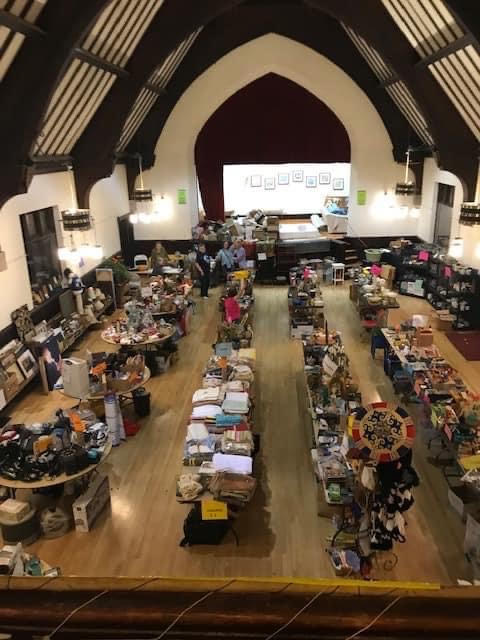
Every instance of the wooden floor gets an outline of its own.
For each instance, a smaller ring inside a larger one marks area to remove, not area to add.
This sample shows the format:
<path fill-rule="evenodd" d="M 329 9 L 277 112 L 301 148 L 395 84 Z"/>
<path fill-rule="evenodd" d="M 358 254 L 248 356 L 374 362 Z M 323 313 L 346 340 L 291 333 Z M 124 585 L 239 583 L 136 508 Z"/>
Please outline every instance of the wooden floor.
<path fill-rule="evenodd" d="M 289 339 L 286 287 L 256 287 L 255 321 L 255 345 L 257 349 L 256 428 L 262 434 L 261 451 L 256 461 L 260 485 L 253 501 L 235 525 L 241 542 L 237 548 L 230 538 L 222 546 L 185 549 L 178 546 L 182 533 L 182 524 L 188 508 L 175 502 L 174 478 L 180 467 L 185 430 L 191 406 L 191 396 L 201 380 L 202 368 L 210 352 L 218 320 L 216 298 L 198 301 L 192 334 L 180 341 L 180 360 L 170 371 L 151 380 L 147 386 L 152 394 L 152 415 L 144 421 L 141 433 L 113 451 L 107 463 L 112 489 L 112 514 L 103 514 L 91 534 L 71 533 L 57 540 L 41 540 L 31 547 L 45 560 L 62 568 L 64 574 L 87 576 L 250 576 L 329 577 L 333 575 L 324 547 L 331 523 L 316 516 L 316 492 L 309 455 L 310 440 L 306 415 L 302 354 L 299 343 Z M 415 493 L 416 503 L 408 515 L 407 543 L 396 547 L 400 561 L 392 572 L 376 574 L 391 579 L 450 583 L 469 575 L 462 553 L 463 527 L 448 505 L 444 480 L 439 470 L 431 464 L 420 433 L 416 444 L 415 465 L 423 483 Z M 390 382 L 383 373 L 382 363 L 371 359 L 368 338 L 361 328 L 346 288 L 324 288 L 327 317 L 331 327 L 341 329 L 354 372 L 366 403 L 381 398 L 388 401 L 396 401 Z M 17 421 L 47 420 L 58 406 L 70 406 L 74 403 L 55 392 L 47 398 L 35 390 L 14 407 L 13 417 Z M 480 363 L 467 363 L 442 334 L 434 337 L 447 358 L 460 369 L 469 384 L 480 390 Z M 391 321 L 396 322 L 414 312 L 431 311 L 423 300 L 401 298 L 401 309 L 392 312 Z M 82 345 L 82 349 L 106 349 L 94 331 Z"/>

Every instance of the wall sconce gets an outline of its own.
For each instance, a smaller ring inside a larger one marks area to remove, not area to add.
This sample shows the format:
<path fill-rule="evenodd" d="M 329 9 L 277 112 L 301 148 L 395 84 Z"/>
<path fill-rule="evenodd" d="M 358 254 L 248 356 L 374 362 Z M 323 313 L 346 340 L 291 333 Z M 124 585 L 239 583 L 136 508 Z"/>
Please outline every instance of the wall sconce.
<path fill-rule="evenodd" d="M 409 212 L 411 218 L 417 219 L 419 218 L 421 213 L 421 209 L 418 207 L 412 207 Z"/>

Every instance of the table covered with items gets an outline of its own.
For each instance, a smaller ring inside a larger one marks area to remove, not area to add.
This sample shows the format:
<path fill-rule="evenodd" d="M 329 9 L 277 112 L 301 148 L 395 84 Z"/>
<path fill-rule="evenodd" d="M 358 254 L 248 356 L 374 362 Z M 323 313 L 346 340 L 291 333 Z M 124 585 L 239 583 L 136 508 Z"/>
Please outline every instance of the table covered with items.
<path fill-rule="evenodd" d="M 406 524 L 404 514 L 413 503 L 412 488 L 420 482 L 412 466 L 412 445 L 415 434 L 415 426 L 409 415 L 402 407 L 380 402 L 364 406 L 349 369 L 349 362 L 339 333 L 326 331 L 313 334 L 303 341 L 309 413 L 312 421 L 312 459 L 318 490 L 318 515 L 327 518 L 333 526 L 327 538 L 328 553 L 335 571 L 339 576 L 355 576 L 370 579 L 377 569 L 388 570 L 396 564 L 395 544 L 406 540 Z"/>
<path fill-rule="evenodd" d="M 386 279 L 381 277 L 381 268 L 377 265 L 360 269 L 354 269 L 354 276 L 353 281 L 350 286 L 350 298 L 356 306 L 361 320 L 362 326 L 367 329 L 387 326 L 388 322 L 388 310 L 391 309 L 399 308 L 396 293 L 389 287 Z"/>
<path fill-rule="evenodd" d="M 290 320 L 291 337 L 296 337 L 300 338 L 306 334 L 323 327 L 324 321 L 324 305 L 320 285 L 321 279 L 316 269 L 307 265 L 301 265 L 290 269 L 289 276 L 288 304 Z"/>

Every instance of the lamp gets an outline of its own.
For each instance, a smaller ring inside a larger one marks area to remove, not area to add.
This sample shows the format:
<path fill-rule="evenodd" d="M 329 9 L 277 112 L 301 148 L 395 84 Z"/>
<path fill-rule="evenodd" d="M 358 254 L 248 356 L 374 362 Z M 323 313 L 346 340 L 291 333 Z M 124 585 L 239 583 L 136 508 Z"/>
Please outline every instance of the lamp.
<path fill-rule="evenodd" d="M 405 177 L 404 182 L 400 182 L 396 184 L 395 193 L 397 195 L 413 195 L 415 192 L 415 184 L 411 181 L 408 180 L 408 173 L 410 161 L 410 148 L 408 148 L 406 154 Z"/>
<path fill-rule="evenodd" d="M 458 259 L 463 256 L 464 242 L 462 238 L 458 236 L 451 240 L 449 245 L 448 254 L 452 257 Z"/>
<path fill-rule="evenodd" d="M 89 230 L 91 227 L 90 209 L 78 209 L 74 187 L 74 182 L 72 165 L 67 165 L 67 169 L 69 181 L 69 186 L 72 206 L 69 208 L 61 212 L 61 220 L 64 230 L 69 232 L 79 230 Z"/>
<path fill-rule="evenodd" d="M 139 188 L 134 189 L 132 199 L 135 204 L 135 212 L 129 216 L 129 221 L 133 224 L 140 222 L 147 224 L 152 221 L 152 215 L 150 211 L 146 210 L 138 211 L 138 203 L 146 204 L 144 203 L 152 203 L 153 199 L 152 189 L 145 189 L 143 181 L 142 158 L 140 154 L 138 155 L 140 186 Z"/>
<path fill-rule="evenodd" d="M 412 207 L 409 212 L 411 218 L 419 218 L 421 213 L 421 211 L 419 207 Z"/>

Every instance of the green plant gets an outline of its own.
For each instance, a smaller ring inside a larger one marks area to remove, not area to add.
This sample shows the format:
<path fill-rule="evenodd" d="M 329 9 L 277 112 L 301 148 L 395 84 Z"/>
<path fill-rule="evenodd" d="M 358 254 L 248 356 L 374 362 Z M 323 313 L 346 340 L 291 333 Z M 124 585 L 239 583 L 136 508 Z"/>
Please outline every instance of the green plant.
<path fill-rule="evenodd" d="M 112 269 L 115 283 L 119 285 L 124 283 L 129 280 L 129 273 L 127 269 L 124 264 L 115 259 L 109 258 L 102 263 L 100 267 L 105 268 Z"/>

